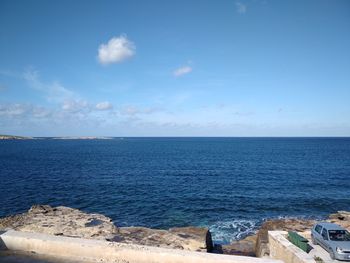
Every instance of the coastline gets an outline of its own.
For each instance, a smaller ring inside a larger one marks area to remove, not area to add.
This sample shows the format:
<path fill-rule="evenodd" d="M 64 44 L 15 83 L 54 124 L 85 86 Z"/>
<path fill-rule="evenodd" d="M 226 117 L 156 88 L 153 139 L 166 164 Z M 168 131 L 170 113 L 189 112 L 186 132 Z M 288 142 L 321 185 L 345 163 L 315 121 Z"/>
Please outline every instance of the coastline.
<path fill-rule="evenodd" d="M 35 138 L 33 137 L 19 136 L 11 135 L 0 135 L 0 140 L 30 140 Z"/>
<path fill-rule="evenodd" d="M 111 219 L 103 215 L 94 213 L 89 214 L 76 209 L 62 206 L 54 207 L 47 205 L 34 205 L 25 213 L 0 218 L 0 231 L 12 229 L 17 231 L 48 234 L 53 235 L 101 240 L 105 240 L 120 243 L 150 246 L 222 254 L 261 257 L 269 255 L 267 234 L 269 230 L 292 231 L 296 231 L 301 233 L 308 232 L 317 220 L 292 218 L 282 219 L 274 219 L 266 220 L 257 231 L 256 233 L 226 245 L 215 244 L 212 240 L 211 233 L 208 228 L 191 226 L 183 227 L 171 228 L 167 230 L 154 229 L 145 227 L 119 227 L 113 223 Z M 340 211 L 329 215 L 326 221 L 338 224 L 350 230 L 350 212 Z"/>

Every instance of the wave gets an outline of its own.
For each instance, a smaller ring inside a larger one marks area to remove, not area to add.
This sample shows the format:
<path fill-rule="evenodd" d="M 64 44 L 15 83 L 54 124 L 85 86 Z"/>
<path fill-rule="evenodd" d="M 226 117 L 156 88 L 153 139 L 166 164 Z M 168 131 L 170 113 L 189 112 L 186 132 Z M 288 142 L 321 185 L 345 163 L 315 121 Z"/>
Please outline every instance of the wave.
<path fill-rule="evenodd" d="M 240 240 L 250 235 L 256 234 L 262 223 L 267 220 L 286 219 L 294 219 L 311 220 L 321 221 L 327 218 L 323 215 L 312 216 L 308 215 L 290 215 L 292 216 L 284 215 L 277 216 L 253 220 L 237 219 L 230 220 L 218 221 L 213 224 L 208 226 L 209 229 L 212 235 L 213 242 L 219 244 L 228 244 L 234 241 Z"/>
<path fill-rule="evenodd" d="M 212 235 L 212 240 L 213 238 L 214 243 L 221 244 L 228 244 L 234 241 L 242 239 L 250 235 L 255 234 L 258 228 L 261 224 L 261 221 L 255 220 L 244 220 L 238 219 L 236 220 L 219 221 L 209 226 L 209 229 Z"/>

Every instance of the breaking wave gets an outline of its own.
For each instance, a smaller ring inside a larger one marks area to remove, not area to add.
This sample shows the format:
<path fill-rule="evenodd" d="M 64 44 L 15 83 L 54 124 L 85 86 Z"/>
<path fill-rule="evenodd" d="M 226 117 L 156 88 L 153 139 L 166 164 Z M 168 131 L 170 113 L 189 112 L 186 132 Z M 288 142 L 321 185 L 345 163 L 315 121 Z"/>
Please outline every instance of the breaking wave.
<path fill-rule="evenodd" d="M 223 244 L 227 244 L 233 242 L 233 241 L 242 239 L 250 235 L 255 233 L 260 226 L 261 222 L 252 220 L 229 220 L 227 221 L 219 221 L 209 226 L 212 236 L 214 243 Z"/>

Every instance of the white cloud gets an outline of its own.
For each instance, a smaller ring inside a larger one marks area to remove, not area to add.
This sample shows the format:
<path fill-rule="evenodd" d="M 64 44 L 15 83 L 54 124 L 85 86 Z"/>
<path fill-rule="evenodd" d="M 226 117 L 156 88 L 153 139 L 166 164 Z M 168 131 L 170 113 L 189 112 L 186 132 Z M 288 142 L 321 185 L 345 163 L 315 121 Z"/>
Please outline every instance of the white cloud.
<path fill-rule="evenodd" d="M 124 115 L 128 115 L 133 116 L 139 113 L 140 113 L 140 111 L 137 107 L 133 106 L 126 106 L 128 107 L 123 107 L 125 108 L 121 109 L 121 113 Z"/>
<path fill-rule="evenodd" d="M 109 40 L 107 44 L 102 44 L 99 46 L 98 53 L 98 59 L 100 63 L 105 65 L 113 63 L 118 63 L 123 61 L 131 57 L 135 54 L 135 48 L 136 50 L 134 43 L 129 40 L 128 40 L 126 36 L 122 35 L 118 37 L 114 37 Z"/>
<path fill-rule="evenodd" d="M 31 107 L 28 105 L 21 104 L 17 103 L 12 103 L 14 104 L 3 105 L 5 104 L 0 105 L 0 116 L 8 116 L 13 117 L 22 115 L 26 113 Z"/>
<path fill-rule="evenodd" d="M 21 76 L 28 84 L 31 88 L 45 94 L 47 100 L 51 103 L 58 104 L 63 112 L 72 114 L 74 113 L 85 114 L 89 113 L 93 111 L 99 111 L 108 110 L 113 108 L 111 103 L 107 101 L 102 102 L 95 104 L 91 103 L 84 99 L 78 94 L 69 89 L 66 88 L 58 82 L 56 81 L 48 83 L 44 83 L 40 78 L 39 72 L 32 69 L 30 69 L 25 72 Z"/>
<path fill-rule="evenodd" d="M 71 99 L 63 101 L 62 108 L 65 112 L 66 111 L 73 113 L 79 112 L 85 110 L 89 111 L 89 105 L 87 101 L 83 100 L 80 100 Z"/>
<path fill-rule="evenodd" d="M 192 71 L 192 67 L 188 66 L 185 66 L 181 67 L 175 70 L 173 73 L 174 76 L 177 77 L 190 73 Z"/>
<path fill-rule="evenodd" d="M 112 109 L 113 107 L 113 106 L 110 102 L 106 101 L 98 103 L 97 103 L 95 107 L 96 109 L 101 111 L 108 110 Z"/>
<path fill-rule="evenodd" d="M 240 2 L 235 2 L 236 10 L 239 14 L 245 14 L 247 11 L 247 6 L 244 4 Z"/>
<path fill-rule="evenodd" d="M 51 114 L 50 110 L 43 107 L 25 103 L 26 104 L 16 103 L 11 103 L 7 104 L 0 104 L 0 116 L 2 116 L 10 118 L 21 118 L 28 119 L 28 117 L 40 118 L 47 117 Z"/>

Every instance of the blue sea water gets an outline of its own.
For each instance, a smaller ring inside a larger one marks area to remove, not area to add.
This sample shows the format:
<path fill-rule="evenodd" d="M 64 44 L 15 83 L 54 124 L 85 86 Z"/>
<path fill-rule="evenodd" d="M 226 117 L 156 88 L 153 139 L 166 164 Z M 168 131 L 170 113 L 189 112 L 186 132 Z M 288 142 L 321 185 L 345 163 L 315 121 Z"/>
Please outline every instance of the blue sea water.
<path fill-rule="evenodd" d="M 0 217 L 7 215 L 27 211 L 32 204 L 66 205 L 90 212 L 102 213 L 112 218 L 118 226 L 144 226 L 164 229 L 176 226 L 208 226 L 213 233 L 214 240 L 219 243 L 225 243 L 241 238 L 254 231 L 265 219 L 281 217 L 301 217 L 322 218 L 332 212 L 339 210 L 350 210 L 350 138 L 123 138 L 115 138 L 111 140 L 56 140 L 52 139 L 0 141 Z"/>

